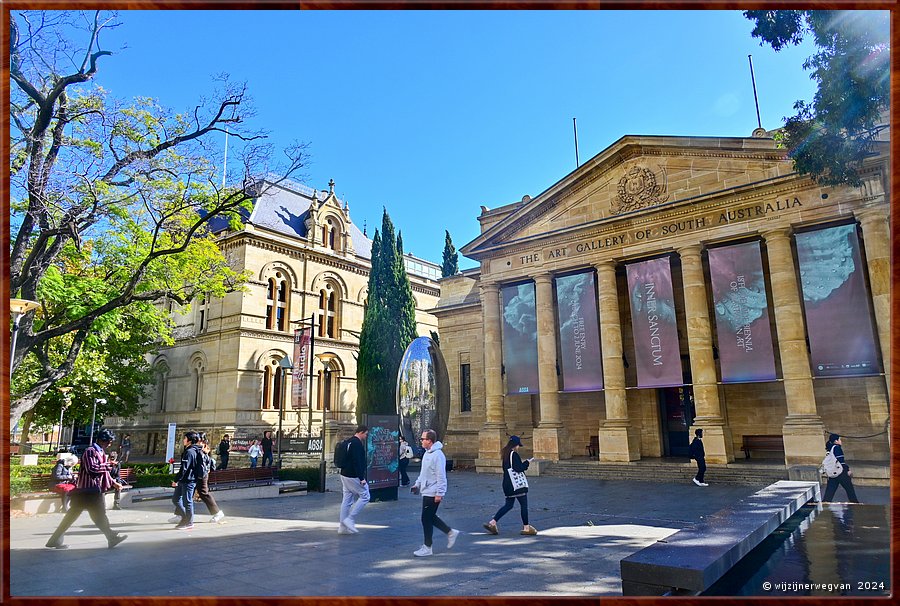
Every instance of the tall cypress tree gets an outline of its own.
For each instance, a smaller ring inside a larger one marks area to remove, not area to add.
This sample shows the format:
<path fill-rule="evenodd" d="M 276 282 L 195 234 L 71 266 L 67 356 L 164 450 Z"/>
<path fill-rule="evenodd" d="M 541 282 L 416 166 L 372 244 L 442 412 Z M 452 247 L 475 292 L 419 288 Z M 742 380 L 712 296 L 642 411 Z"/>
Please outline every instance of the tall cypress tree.
<path fill-rule="evenodd" d="M 445 230 L 445 244 L 443 252 L 442 277 L 446 277 L 454 275 L 459 272 L 458 265 L 458 255 L 453 244 L 448 230 Z"/>
<path fill-rule="evenodd" d="M 369 280 L 369 295 L 360 340 L 360 352 L 358 362 L 358 391 L 357 414 L 359 421 L 364 413 L 390 413 L 396 411 L 396 383 L 400 362 L 407 346 L 416 336 L 415 304 L 409 279 L 405 269 L 402 253 L 402 238 L 395 238 L 393 224 L 385 209 L 381 232 L 377 231 L 372 247 L 372 268 Z"/>

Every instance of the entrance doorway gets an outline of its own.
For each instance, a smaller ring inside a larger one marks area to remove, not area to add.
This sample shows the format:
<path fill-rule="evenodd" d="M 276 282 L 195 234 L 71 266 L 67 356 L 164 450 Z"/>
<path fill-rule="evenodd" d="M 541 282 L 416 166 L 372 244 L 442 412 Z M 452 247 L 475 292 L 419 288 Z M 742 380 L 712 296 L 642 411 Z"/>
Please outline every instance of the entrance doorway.
<path fill-rule="evenodd" d="M 685 386 L 657 389 L 662 428 L 663 450 L 663 456 L 687 457 L 690 443 L 689 429 L 693 422 L 695 415 L 692 386 Z"/>

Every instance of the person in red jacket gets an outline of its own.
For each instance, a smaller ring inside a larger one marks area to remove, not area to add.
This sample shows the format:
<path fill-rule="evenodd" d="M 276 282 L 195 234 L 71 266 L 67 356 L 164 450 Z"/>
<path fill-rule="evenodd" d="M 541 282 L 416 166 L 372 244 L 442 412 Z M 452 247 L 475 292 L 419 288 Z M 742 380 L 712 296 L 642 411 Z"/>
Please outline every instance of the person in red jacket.
<path fill-rule="evenodd" d="M 126 539 L 127 535 L 117 533 L 111 529 L 105 508 L 104 493 L 114 488 L 121 489 L 122 485 L 114 480 L 110 473 L 111 467 L 104 450 L 116 439 L 110 430 L 101 430 L 96 437 L 96 441 L 91 447 L 87 448 L 82 456 L 75 490 L 73 492 L 69 509 L 56 530 L 47 542 L 46 547 L 56 549 L 65 549 L 69 546 L 63 543 L 65 533 L 85 509 L 99 530 L 106 536 L 109 548 L 113 548 Z"/>

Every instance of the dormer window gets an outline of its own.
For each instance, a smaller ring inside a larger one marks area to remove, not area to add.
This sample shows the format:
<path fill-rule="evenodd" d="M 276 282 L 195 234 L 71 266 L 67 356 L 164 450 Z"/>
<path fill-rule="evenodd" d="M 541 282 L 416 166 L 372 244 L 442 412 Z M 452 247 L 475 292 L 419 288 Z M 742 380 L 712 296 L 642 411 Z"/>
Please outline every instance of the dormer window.
<path fill-rule="evenodd" d="M 337 229 L 332 219 L 329 218 L 322 227 L 322 245 L 336 251 L 337 233 Z"/>

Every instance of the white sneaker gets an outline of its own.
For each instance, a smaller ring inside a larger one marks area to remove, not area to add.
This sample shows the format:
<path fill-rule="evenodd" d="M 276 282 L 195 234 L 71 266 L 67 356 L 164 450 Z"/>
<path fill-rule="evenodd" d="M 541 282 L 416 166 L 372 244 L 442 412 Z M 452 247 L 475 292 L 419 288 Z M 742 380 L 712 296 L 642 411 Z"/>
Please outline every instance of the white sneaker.
<path fill-rule="evenodd" d="M 447 549 L 452 549 L 461 531 L 455 529 L 451 529 L 447 536 L 448 536 L 448 540 Z"/>
<path fill-rule="evenodd" d="M 213 515 L 210 521 L 216 523 L 220 522 L 225 516 L 224 512 L 220 510 L 220 511 Z"/>
<path fill-rule="evenodd" d="M 169 523 L 174 523 L 176 524 L 181 522 L 182 521 L 182 517 L 177 515 L 175 515 L 168 520 Z"/>
<path fill-rule="evenodd" d="M 348 517 L 343 522 L 344 526 L 352 533 L 357 533 L 359 532 L 355 525 L 354 521 Z"/>
<path fill-rule="evenodd" d="M 353 534 L 349 529 L 348 530 L 342 521 L 340 524 L 339 522 L 338 534 L 341 535 L 349 535 Z"/>
<path fill-rule="evenodd" d="M 700 481 L 699 482 L 695 476 L 693 479 L 693 481 L 697 486 L 701 486 L 703 485 Z"/>
<path fill-rule="evenodd" d="M 433 554 L 432 548 L 424 545 L 414 552 L 414 556 L 421 557 L 432 556 Z"/>
<path fill-rule="evenodd" d="M 702 481 L 699 485 L 702 487 L 706 487 L 710 484 L 706 483 L 702 483 Z"/>

